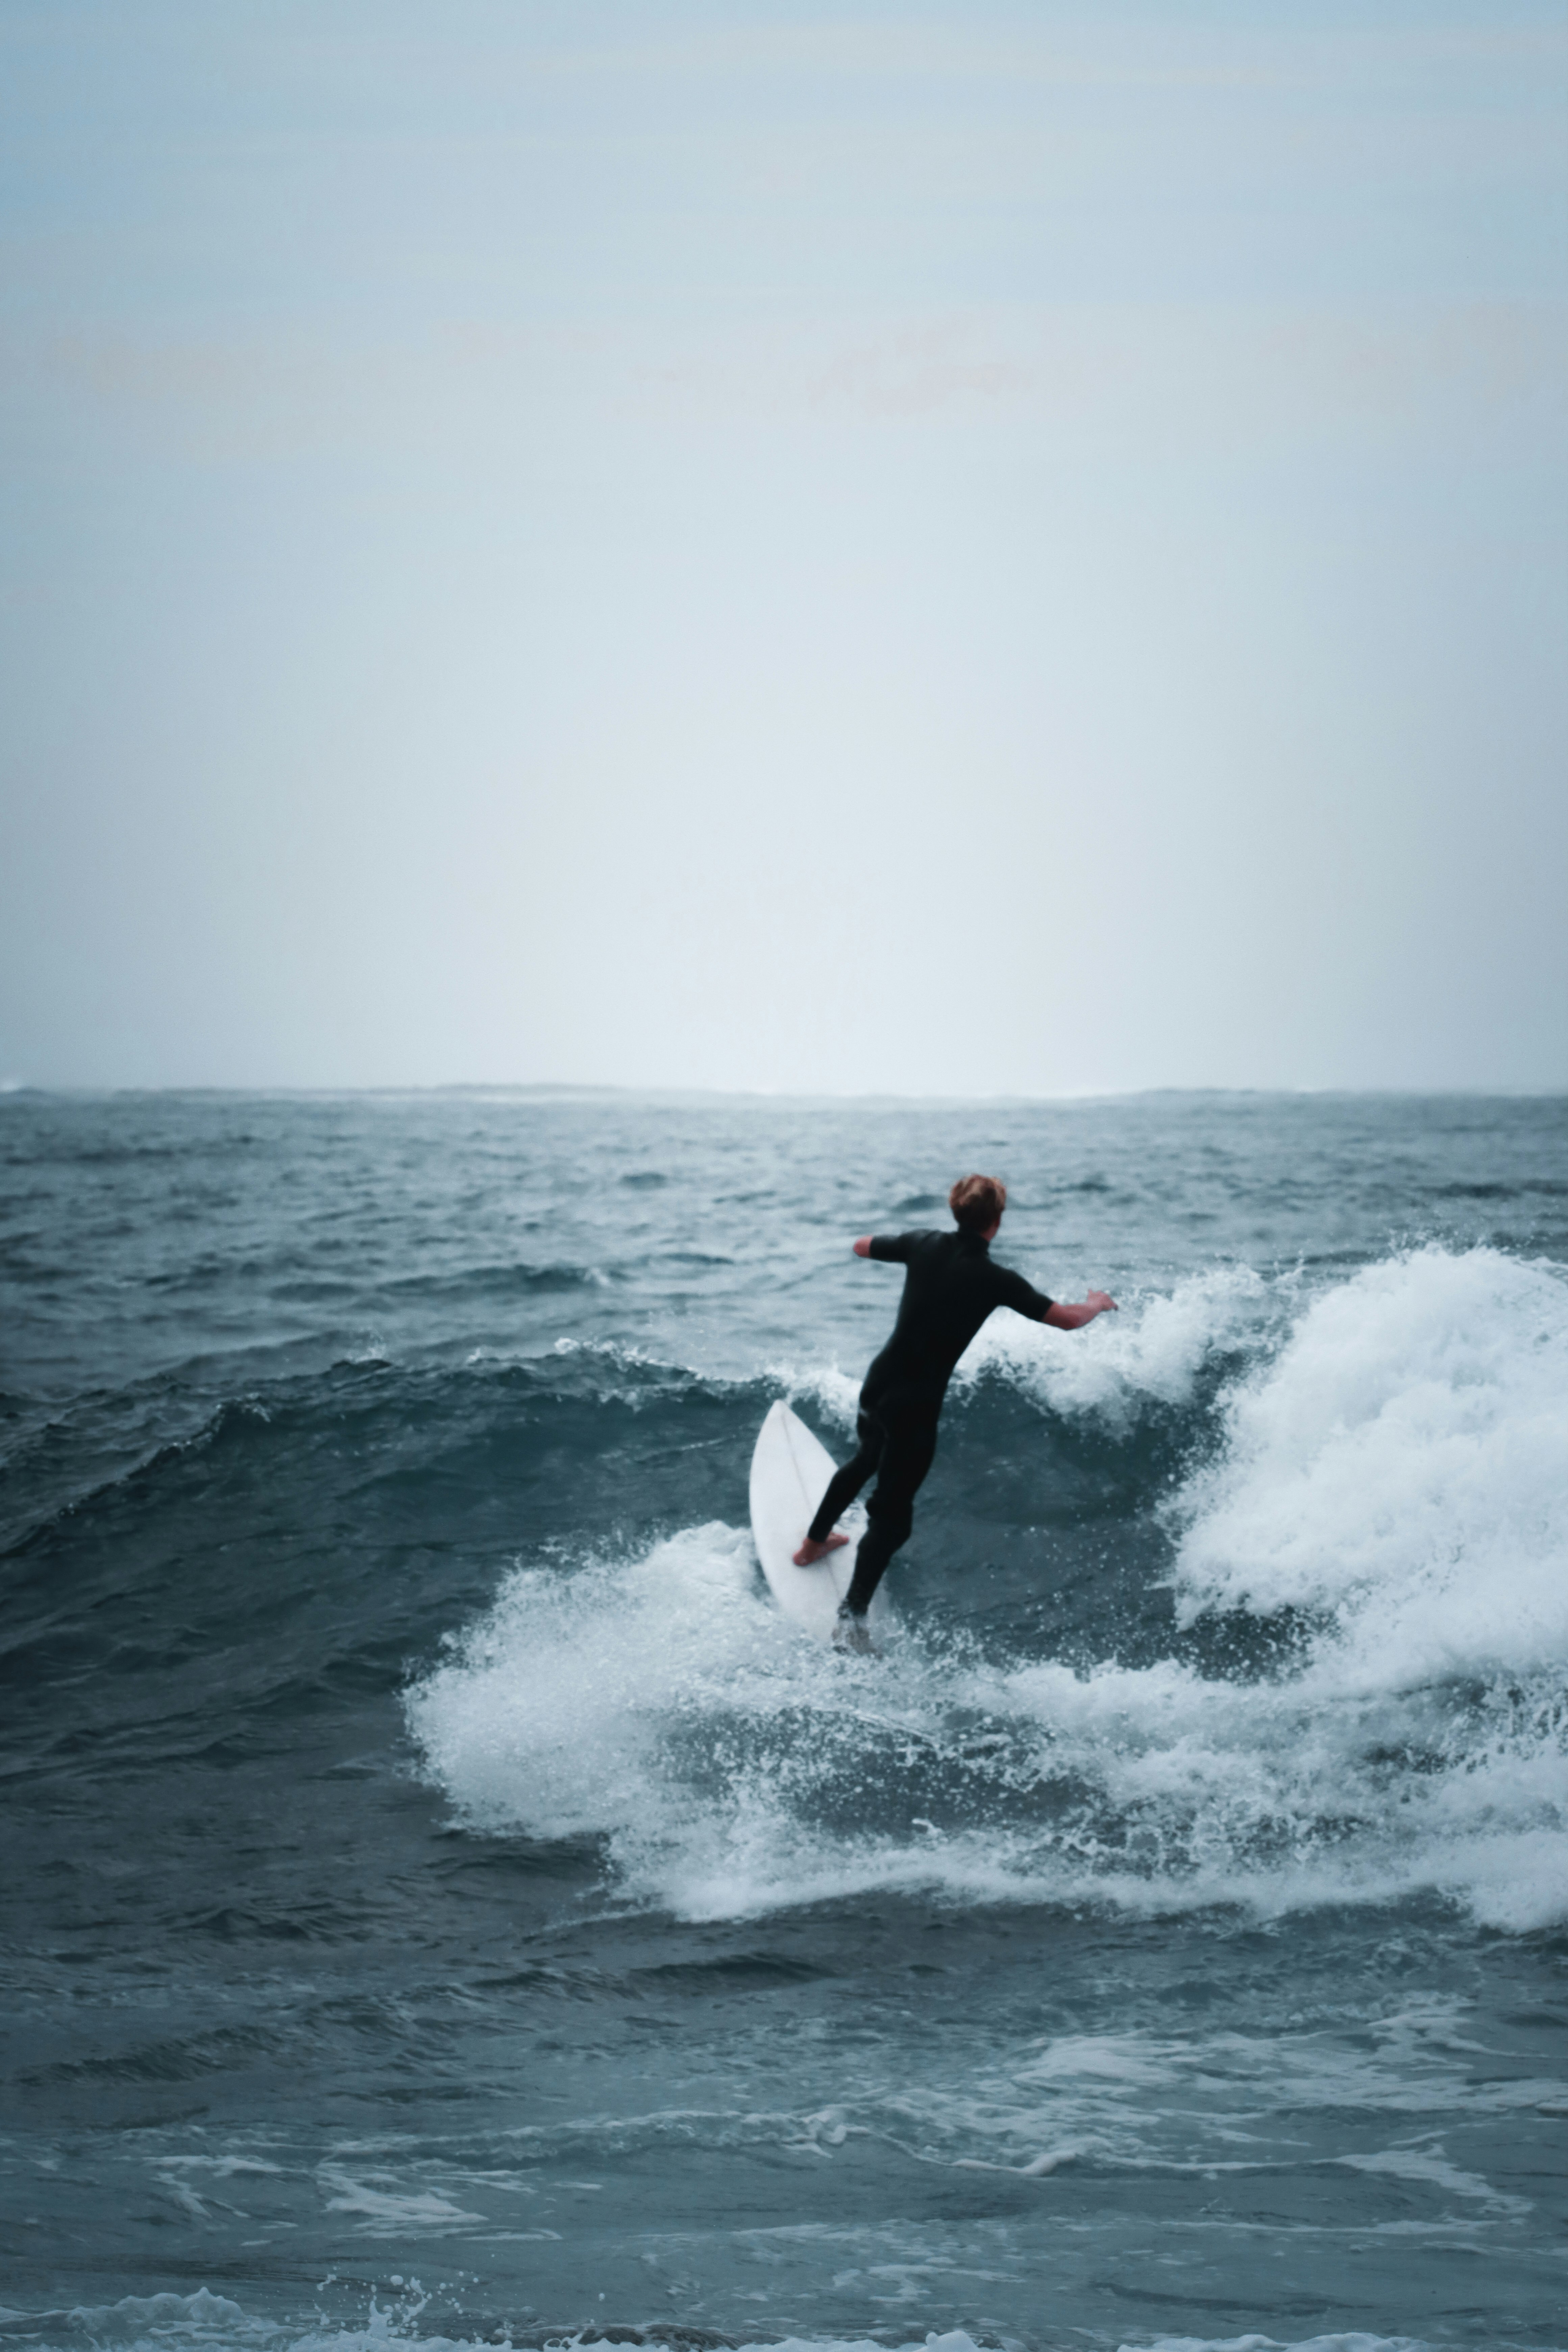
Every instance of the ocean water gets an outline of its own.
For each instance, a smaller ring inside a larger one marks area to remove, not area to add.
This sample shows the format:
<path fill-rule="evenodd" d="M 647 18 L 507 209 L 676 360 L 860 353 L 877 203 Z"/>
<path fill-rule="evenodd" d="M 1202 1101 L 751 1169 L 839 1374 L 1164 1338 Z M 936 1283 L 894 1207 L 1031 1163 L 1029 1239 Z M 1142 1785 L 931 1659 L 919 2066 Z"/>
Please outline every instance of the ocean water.
<path fill-rule="evenodd" d="M 5 2018 L 0 2138 L 0 2342 L 342 2351 L 394 2339 L 1039 2347 L 1568 2347 L 1568 1106 L 1560 1100 L 1196 1097 L 967 1108 L 465 1093 L 404 1097 L 0 1097 L 0 1754 Z M 976 1166 L 1014 1188 L 999 1254 L 1058 1297 L 1103 1282 L 1122 1309 L 1077 1337 L 995 1318 L 960 1370 L 879 1659 L 839 1659 L 795 1636 L 769 1606 L 746 1528 L 752 1439 L 782 1394 L 840 1452 L 900 1277 L 849 1255 L 854 1233 L 940 1222 L 948 1181 Z"/>

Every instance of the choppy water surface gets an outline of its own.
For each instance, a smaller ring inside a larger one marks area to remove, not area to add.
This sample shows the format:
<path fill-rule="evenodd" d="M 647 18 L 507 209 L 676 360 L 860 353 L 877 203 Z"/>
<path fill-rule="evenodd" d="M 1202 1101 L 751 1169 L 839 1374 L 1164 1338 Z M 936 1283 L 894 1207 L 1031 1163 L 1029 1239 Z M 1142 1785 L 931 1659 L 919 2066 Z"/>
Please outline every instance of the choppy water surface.
<path fill-rule="evenodd" d="M 349 2347 L 388 2333 L 464 2340 L 639 2326 L 656 2338 L 1098 2347 L 1353 2340 L 1496 2347 L 1568 2345 L 1568 1106 L 1547 1101 L 1170 1098 L 1048 1107 L 735 1104 L 561 1097 L 44 1098 L 0 1098 L 5 2041 L 0 2341 Z M 997 1317 L 962 1369 L 879 1661 L 839 1660 L 792 1635 L 769 1607 L 745 1525 L 750 1444 L 780 1393 L 843 1450 L 858 1376 L 891 1319 L 899 1275 L 848 1255 L 853 1233 L 941 1222 L 947 1182 L 976 1165 L 1014 1187 L 1000 1254 L 1060 1297 L 1105 1282 L 1123 1310 L 1075 1338 Z"/>

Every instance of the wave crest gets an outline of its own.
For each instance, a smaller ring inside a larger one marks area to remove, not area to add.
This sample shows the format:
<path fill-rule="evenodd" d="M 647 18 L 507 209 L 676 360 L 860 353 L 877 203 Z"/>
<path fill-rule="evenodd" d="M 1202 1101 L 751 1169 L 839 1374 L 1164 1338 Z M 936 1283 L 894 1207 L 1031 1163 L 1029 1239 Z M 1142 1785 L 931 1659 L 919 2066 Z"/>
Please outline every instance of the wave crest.
<path fill-rule="evenodd" d="M 1568 1287 L 1555 1270 L 1479 1248 L 1458 1256 L 1430 1246 L 1369 1267 L 1311 1303 L 1279 1358 L 1239 1385 L 1227 1402 L 1226 1452 L 1187 1486 L 1176 1579 L 1184 1619 L 1215 1609 L 1307 1611 L 1325 1628 L 1315 1654 L 1320 1674 L 1366 1691 L 1408 1687 L 1434 1677 L 1530 1673 L 1568 1657 Z"/>

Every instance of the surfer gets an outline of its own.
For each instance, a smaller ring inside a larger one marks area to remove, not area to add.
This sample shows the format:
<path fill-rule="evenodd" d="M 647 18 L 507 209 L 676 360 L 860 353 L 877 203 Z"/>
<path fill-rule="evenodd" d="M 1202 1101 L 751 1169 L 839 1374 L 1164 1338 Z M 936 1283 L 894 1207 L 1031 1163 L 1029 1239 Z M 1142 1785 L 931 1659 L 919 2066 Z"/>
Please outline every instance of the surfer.
<path fill-rule="evenodd" d="M 808 1567 L 849 1539 L 834 1528 L 840 1513 L 876 1478 L 849 1589 L 838 1611 L 837 1645 L 868 1650 L 867 1609 L 893 1554 L 910 1536 L 914 1496 L 931 1465 L 944 1392 L 958 1360 L 993 1310 L 1005 1306 L 1031 1319 L 1066 1330 L 1079 1329 L 1116 1305 L 1104 1291 L 1090 1290 L 1082 1303 L 1059 1303 L 1037 1291 L 1021 1274 L 993 1263 L 988 1253 L 1005 1207 L 1006 1188 L 999 1180 L 973 1173 L 955 1182 L 948 1198 L 957 1230 L 856 1238 L 857 1255 L 906 1266 L 904 1289 L 893 1334 L 867 1373 L 859 1400 L 857 1454 L 835 1474 L 794 1561 Z"/>

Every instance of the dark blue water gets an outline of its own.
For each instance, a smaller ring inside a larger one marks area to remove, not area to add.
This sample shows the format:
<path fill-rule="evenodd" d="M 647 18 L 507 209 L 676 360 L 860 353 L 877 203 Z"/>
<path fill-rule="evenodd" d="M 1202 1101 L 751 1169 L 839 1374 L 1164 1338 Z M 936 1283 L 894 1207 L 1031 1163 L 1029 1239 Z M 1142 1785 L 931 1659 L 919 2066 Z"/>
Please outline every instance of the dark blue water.
<path fill-rule="evenodd" d="M 1568 2345 L 1568 1108 L 1562 1101 L 1154 1097 L 1103 1105 L 925 1108 L 469 1094 L 432 1097 L 0 1097 L 5 2058 L 0 2142 L 0 2341 L 297 2347 L 641 2330 L 648 2342 L 1117 2345 Z M 995 1318 L 960 1372 L 879 1660 L 836 1659 L 776 1619 L 750 1552 L 745 1487 L 754 1431 L 783 1393 L 842 1452 L 858 1375 L 891 1320 L 899 1274 L 850 1257 L 853 1234 L 941 1221 L 947 1183 L 976 1166 L 1013 1187 L 999 1254 L 1059 1297 L 1104 1282 L 1123 1310 L 1075 1338 Z"/>

